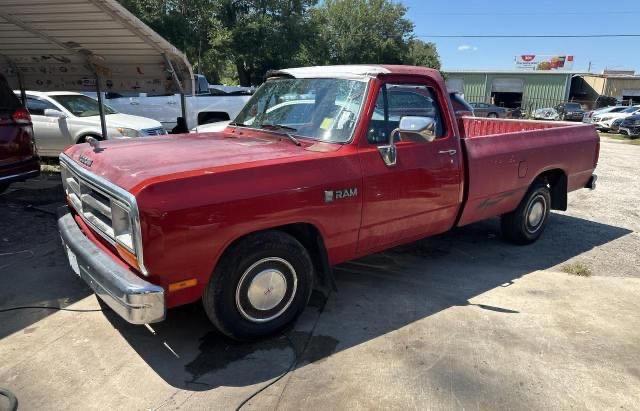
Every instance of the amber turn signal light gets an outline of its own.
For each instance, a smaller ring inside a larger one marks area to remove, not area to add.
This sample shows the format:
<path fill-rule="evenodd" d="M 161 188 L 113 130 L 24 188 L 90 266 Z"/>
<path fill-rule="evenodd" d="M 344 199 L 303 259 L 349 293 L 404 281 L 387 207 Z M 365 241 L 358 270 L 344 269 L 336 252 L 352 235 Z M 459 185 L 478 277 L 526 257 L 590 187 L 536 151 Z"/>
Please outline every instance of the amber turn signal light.
<path fill-rule="evenodd" d="M 197 285 L 197 279 L 193 278 L 195 279 L 190 279 L 170 284 L 168 288 L 169 293 L 174 292 Z"/>

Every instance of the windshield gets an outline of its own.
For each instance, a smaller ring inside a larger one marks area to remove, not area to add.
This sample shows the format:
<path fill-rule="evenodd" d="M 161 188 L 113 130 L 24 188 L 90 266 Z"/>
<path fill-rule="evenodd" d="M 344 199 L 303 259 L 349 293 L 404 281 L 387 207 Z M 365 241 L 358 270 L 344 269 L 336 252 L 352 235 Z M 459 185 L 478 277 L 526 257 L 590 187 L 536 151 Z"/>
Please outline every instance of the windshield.
<path fill-rule="evenodd" d="M 269 81 L 260 87 L 235 119 L 234 124 L 254 128 L 281 128 L 283 132 L 289 132 L 297 136 L 332 142 L 346 142 L 350 140 L 363 102 L 367 83 L 355 80 L 335 79 L 278 79 Z"/>
<path fill-rule="evenodd" d="M 97 100 L 84 95 L 54 95 L 50 97 L 56 101 L 75 116 L 80 117 L 99 116 L 99 108 Z M 104 106 L 106 114 L 117 114 L 117 111 L 106 105 Z"/>
<path fill-rule="evenodd" d="M 572 104 L 568 103 L 570 104 L 566 104 L 566 108 L 568 109 L 575 110 L 579 110 L 581 109 L 581 105 L 579 104 Z"/>

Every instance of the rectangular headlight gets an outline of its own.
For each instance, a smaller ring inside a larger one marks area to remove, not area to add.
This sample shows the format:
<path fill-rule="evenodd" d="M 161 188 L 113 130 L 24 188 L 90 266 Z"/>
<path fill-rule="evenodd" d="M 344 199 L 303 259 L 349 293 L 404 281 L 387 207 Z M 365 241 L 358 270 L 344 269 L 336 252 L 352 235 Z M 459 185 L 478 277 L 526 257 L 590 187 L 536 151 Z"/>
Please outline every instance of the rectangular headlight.
<path fill-rule="evenodd" d="M 128 249 L 130 252 L 135 253 L 132 225 L 130 214 L 128 209 L 118 202 L 112 201 L 111 205 L 112 221 L 112 227 L 114 231 L 114 235 L 116 242 Z"/>

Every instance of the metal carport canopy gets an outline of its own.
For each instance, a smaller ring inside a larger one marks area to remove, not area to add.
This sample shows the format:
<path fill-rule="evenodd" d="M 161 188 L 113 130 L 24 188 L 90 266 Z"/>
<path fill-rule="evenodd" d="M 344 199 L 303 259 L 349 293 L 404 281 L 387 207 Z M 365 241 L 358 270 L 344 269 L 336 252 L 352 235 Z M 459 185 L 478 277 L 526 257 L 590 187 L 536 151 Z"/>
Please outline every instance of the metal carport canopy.
<path fill-rule="evenodd" d="M 19 73 L 26 89 L 44 91 L 95 91 L 97 77 L 101 91 L 135 91 L 153 93 L 191 93 L 193 89 L 193 72 L 188 60 L 182 53 L 143 23 L 115 0 L 0 0 L 0 70 L 13 86 L 18 86 Z"/>

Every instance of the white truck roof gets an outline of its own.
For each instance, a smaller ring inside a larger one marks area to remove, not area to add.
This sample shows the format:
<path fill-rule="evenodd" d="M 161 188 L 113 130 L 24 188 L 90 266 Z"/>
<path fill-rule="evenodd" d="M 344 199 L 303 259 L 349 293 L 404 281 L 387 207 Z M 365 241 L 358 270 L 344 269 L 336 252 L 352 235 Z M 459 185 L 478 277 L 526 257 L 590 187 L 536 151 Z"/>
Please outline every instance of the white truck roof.
<path fill-rule="evenodd" d="M 320 66 L 293 68 L 271 71 L 268 77 L 276 77 L 282 75 L 291 76 L 297 78 L 336 78 L 343 79 L 360 80 L 364 81 L 382 74 L 390 73 L 390 70 L 382 66 L 368 65 L 336 65 L 332 66 Z"/>

